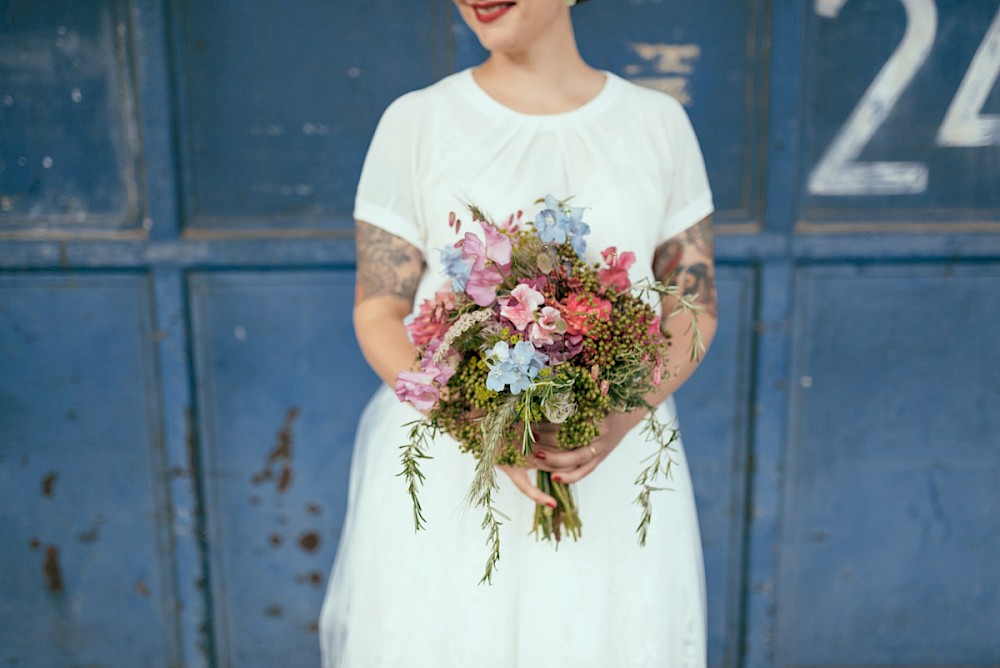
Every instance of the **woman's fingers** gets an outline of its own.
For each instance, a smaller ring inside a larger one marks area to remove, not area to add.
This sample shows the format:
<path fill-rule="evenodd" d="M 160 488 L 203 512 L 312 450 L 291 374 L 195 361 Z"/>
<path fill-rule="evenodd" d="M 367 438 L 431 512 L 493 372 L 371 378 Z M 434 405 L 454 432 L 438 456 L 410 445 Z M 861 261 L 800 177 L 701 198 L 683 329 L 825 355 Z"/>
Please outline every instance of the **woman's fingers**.
<path fill-rule="evenodd" d="M 585 465 L 597 457 L 589 446 L 570 450 L 562 450 L 545 448 L 536 450 L 534 454 L 534 459 L 540 461 L 539 469 L 554 472 L 571 470 Z"/>
<path fill-rule="evenodd" d="M 538 504 L 545 505 L 551 508 L 555 508 L 556 504 L 556 500 L 551 496 L 542 492 L 531 481 L 528 474 L 528 469 L 517 467 L 502 466 L 498 467 L 505 472 L 517 488 L 530 499 Z"/>
<path fill-rule="evenodd" d="M 599 456 L 593 456 L 590 461 L 582 465 L 568 471 L 561 471 L 553 475 L 553 479 L 559 482 L 568 484 L 577 482 L 596 469 L 598 465 L 604 458 Z"/>

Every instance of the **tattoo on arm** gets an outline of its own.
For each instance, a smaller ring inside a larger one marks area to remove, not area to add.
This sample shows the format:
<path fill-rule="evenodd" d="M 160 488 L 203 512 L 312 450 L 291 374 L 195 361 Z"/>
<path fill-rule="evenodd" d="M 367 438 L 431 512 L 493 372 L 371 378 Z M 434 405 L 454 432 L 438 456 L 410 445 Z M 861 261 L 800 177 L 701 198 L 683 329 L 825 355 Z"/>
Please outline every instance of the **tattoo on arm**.
<path fill-rule="evenodd" d="M 669 285 L 680 285 L 684 296 L 695 296 L 695 303 L 700 306 L 705 314 L 714 318 L 718 318 L 716 285 L 713 265 L 710 261 L 713 252 L 714 240 L 710 217 L 707 217 L 683 233 L 661 245 L 654 254 L 653 271 L 656 279 Z"/>
<path fill-rule="evenodd" d="M 398 297 L 410 302 L 414 300 L 424 267 L 423 256 L 417 248 L 402 239 L 368 223 L 356 221 L 357 277 L 359 293 L 358 301 L 362 301 L 380 296 L 389 296 Z"/>

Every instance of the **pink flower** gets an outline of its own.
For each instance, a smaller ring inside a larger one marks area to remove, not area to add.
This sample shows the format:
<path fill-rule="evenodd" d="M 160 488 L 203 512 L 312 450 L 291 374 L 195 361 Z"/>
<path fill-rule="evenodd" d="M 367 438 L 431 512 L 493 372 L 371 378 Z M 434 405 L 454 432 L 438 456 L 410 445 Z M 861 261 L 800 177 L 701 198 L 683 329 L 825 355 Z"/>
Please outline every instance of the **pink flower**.
<path fill-rule="evenodd" d="M 409 403 L 419 410 L 429 410 L 434 407 L 440 396 L 438 388 L 432 384 L 436 376 L 435 372 L 428 372 L 400 371 L 397 377 L 395 390 L 397 396 L 401 401 Z"/>
<path fill-rule="evenodd" d="M 478 306 L 489 306 L 495 301 L 497 288 L 503 279 L 503 273 L 509 271 L 512 255 L 512 247 L 511 240 L 490 223 L 480 221 L 486 239 L 485 244 L 479 237 L 467 231 L 461 246 L 461 257 L 473 264 L 465 290 Z"/>
<path fill-rule="evenodd" d="M 660 316 L 655 316 L 649 324 L 648 329 L 649 336 L 655 340 L 661 339 L 663 335 L 661 331 L 661 320 Z"/>
<path fill-rule="evenodd" d="M 661 360 L 657 358 L 653 369 L 652 378 L 653 384 L 657 387 L 661 384 L 662 380 L 663 365 Z"/>
<path fill-rule="evenodd" d="M 443 335 L 448 328 L 448 313 L 455 308 L 454 293 L 449 290 L 443 290 L 436 293 L 433 299 L 425 300 L 420 306 L 417 314 L 408 319 L 405 326 L 414 344 L 418 346 L 423 346 L 435 338 Z"/>
<path fill-rule="evenodd" d="M 478 306 L 484 307 L 492 305 L 496 299 L 497 289 L 504 277 L 494 266 L 488 266 L 481 269 L 473 268 L 465 287 L 466 292 Z"/>
<path fill-rule="evenodd" d="M 554 335 L 565 331 L 566 327 L 566 323 L 562 319 L 559 310 L 550 306 L 546 306 L 541 309 L 538 320 L 529 326 L 529 340 L 537 347 L 545 345 L 553 345 L 555 341 Z"/>
<path fill-rule="evenodd" d="M 610 318 L 612 307 L 610 302 L 593 295 L 582 295 L 573 293 L 563 303 L 562 315 L 567 325 L 567 333 L 572 334 L 588 334 L 595 320 L 606 321 Z"/>
<path fill-rule="evenodd" d="M 443 341 L 441 338 L 436 338 L 427 344 L 423 351 L 420 363 L 420 371 L 434 374 L 433 382 L 439 386 L 445 386 L 453 375 L 456 373 L 456 369 L 450 364 L 445 361 L 435 361 L 435 356 Z M 449 354 L 445 355 L 445 360 L 456 355 L 453 350 Z"/>
<path fill-rule="evenodd" d="M 518 331 L 524 331 L 527 326 L 535 320 L 535 313 L 544 302 L 544 295 L 524 284 L 519 284 L 511 292 L 509 298 L 502 298 L 498 301 L 501 305 L 500 315 L 514 324 Z"/>
<path fill-rule="evenodd" d="M 628 269 L 637 261 L 634 252 L 624 252 L 619 257 L 616 246 L 612 246 L 602 251 L 602 256 L 608 265 L 607 269 L 598 270 L 598 280 L 607 287 L 612 287 L 619 291 L 626 291 L 632 286 L 628 274 Z"/>
<path fill-rule="evenodd" d="M 492 224 L 485 222 L 481 222 L 485 238 L 485 243 L 478 237 L 470 232 L 466 233 L 462 247 L 462 258 L 473 262 L 473 270 L 481 270 L 485 267 L 486 259 L 490 260 L 502 270 L 508 269 L 512 259 L 512 246 L 510 238 L 501 232 Z"/>

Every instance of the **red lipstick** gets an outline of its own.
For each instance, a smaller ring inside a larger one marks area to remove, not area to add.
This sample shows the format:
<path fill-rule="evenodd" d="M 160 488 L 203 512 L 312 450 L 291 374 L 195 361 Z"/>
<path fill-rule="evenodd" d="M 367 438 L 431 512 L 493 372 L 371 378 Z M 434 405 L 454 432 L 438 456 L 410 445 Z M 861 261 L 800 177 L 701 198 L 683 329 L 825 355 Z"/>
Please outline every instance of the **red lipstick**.
<path fill-rule="evenodd" d="M 483 23 L 491 23 L 497 20 L 507 13 L 516 4 L 505 0 L 488 0 L 484 2 L 476 2 L 471 5 L 478 20 Z"/>

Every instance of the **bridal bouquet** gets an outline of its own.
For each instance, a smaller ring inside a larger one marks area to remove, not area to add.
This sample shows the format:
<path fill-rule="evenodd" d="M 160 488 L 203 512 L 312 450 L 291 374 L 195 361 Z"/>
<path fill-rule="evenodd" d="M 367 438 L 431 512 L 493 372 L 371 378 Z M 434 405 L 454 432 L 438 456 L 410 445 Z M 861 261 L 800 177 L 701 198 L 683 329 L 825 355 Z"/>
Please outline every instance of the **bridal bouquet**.
<path fill-rule="evenodd" d="M 668 342 L 661 332 L 659 315 L 642 297 L 645 292 L 677 296 L 681 309 L 694 312 L 695 307 L 675 287 L 648 281 L 633 286 L 627 273 L 636 255 L 609 247 L 602 252 L 603 264 L 589 264 L 583 259 L 589 227 L 582 219 L 585 210 L 548 196 L 532 223 L 520 212 L 497 224 L 475 206 L 468 207 L 482 234 L 467 232 L 455 245 L 442 251 L 442 263 L 451 285 L 423 303 L 405 325 L 420 354 L 412 370 L 398 373 L 396 395 L 425 413 L 426 418 L 410 424 L 410 441 L 402 447 L 403 472 L 412 498 L 415 528 L 425 526 L 417 492 L 424 479 L 419 466 L 433 438 L 445 431 L 479 460 L 469 494 L 470 501 L 483 509 L 490 551 L 483 580 L 488 582 L 499 559 L 499 528 L 504 515 L 493 505 L 497 485 L 495 464 L 521 466 L 534 447 L 532 427 L 543 421 L 558 424 L 558 444 L 565 450 L 588 446 L 597 436 L 607 414 L 652 408 L 644 398 L 661 382 L 667 362 Z M 558 542 L 565 533 L 578 540 L 582 526 L 570 485 L 554 481 L 549 472 L 537 471 L 537 486 L 557 500 L 556 507 L 536 506 L 533 529 L 537 537 Z M 650 520 L 650 494 L 670 472 L 670 447 L 677 433 L 648 412 L 645 432 L 661 446 L 639 472 L 637 504 L 643 509 L 637 532 L 643 545 Z M 448 224 L 459 234 L 462 222 L 452 213 Z"/>

